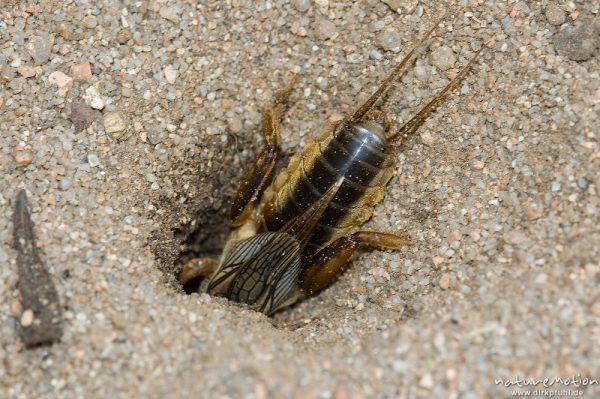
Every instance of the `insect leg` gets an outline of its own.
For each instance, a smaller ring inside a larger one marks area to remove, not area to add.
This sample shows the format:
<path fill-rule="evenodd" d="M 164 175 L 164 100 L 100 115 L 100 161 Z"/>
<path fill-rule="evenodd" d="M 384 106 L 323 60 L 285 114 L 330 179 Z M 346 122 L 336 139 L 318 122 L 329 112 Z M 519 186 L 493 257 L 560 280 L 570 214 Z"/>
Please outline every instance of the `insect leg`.
<path fill-rule="evenodd" d="M 187 260 L 183 265 L 183 267 L 178 277 L 179 281 L 183 286 L 195 279 L 200 277 L 207 278 L 211 276 L 217 268 L 219 263 L 218 259 L 216 258 L 206 256 L 206 257 L 195 258 Z"/>
<path fill-rule="evenodd" d="M 443 101 L 448 93 L 458 85 L 465 77 L 480 54 L 483 49 L 483 46 L 468 63 L 460 71 L 454 79 L 449 83 L 428 103 L 424 106 L 407 122 L 395 133 L 388 138 L 389 142 L 395 143 L 396 147 L 402 139 L 407 137 L 415 132 L 435 110 Z"/>
<path fill-rule="evenodd" d="M 320 291 L 328 286 L 337 276 L 347 264 L 349 259 L 359 246 L 361 244 L 365 244 L 373 247 L 389 249 L 398 249 L 409 242 L 408 238 L 405 234 L 399 233 L 378 232 L 368 231 L 359 231 L 351 235 L 339 238 L 329 245 L 321 250 L 309 261 L 309 265 L 304 271 L 300 279 L 300 288 L 306 295 L 311 295 Z"/>
<path fill-rule="evenodd" d="M 243 179 L 241 183 L 231 208 L 230 218 L 233 226 L 239 226 L 243 224 L 251 214 L 255 204 L 264 190 L 268 185 L 272 177 L 274 168 L 279 151 L 280 133 L 279 126 L 279 120 L 285 110 L 287 99 L 298 78 L 295 74 L 290 83 L 282 90 L 276 94 L 273 103 L 264 111 L 262 120 L 265 143 L 261 152 L 255 160 L 254 164 Z"/>

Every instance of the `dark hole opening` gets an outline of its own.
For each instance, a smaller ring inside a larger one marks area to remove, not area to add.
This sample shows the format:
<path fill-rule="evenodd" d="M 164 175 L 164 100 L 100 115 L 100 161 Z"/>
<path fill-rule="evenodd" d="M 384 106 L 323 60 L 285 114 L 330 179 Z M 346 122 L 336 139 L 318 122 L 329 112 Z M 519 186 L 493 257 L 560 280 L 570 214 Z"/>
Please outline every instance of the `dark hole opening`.
<path fill-rule="evenodd" d="M 212 196 L 218 200 L 215 204 L 202 206 L 196 213 L 194 220 L 187 225 L 174 230 L 174 238 L 181 243 L 177 264 L 181 265 L 195 258 L 204 257 L 219 258 L 231 229 L 229 214 L 234 195 L 243 176 L 230 176 L 221 177 Z M 205 279 L 201 277 L 193 278 L 182 285 L 178 275 L 176 277 L 185 293 L 190 294 L 197 293 Z M 279 171 L 285 167 L 294 151 L 289 150 L 280 152 L 277 159 L 275 170 Z M 248 159 L 243 162 L 249 166 L 254 159 Z"/>
<path fill-rule="evenodd" d="M 188 295 L 195 293 L 197 293 L 200 287 L 203 280 L 203 278 L 201 277 L 196 277 L 189 280 L 189 281 L 182 285 L 184 292 Z"/>
<path fill-rule="evenodd" d="M 185 263 L 197 258 L 202 258 L 206 257 L 218 259 L 221 253 L 230 230 L 228 214 L 229 206 L 221 206 L 220 203 L 217 210 L 217 206 L 204 206 L 197 212 L 193 221 L 187 225 L 174 230 L 175 239 L 181 243 L 177 264 L 182 267 Z M 189 295 L 198 292 L 204 279 L 203 276 L 194 277 L 183 284 L 177 274 L 177 280 L 181 285 L 184 292 Z M 226 198 L 222 203 L 229 204 L 230 198 Z"/>

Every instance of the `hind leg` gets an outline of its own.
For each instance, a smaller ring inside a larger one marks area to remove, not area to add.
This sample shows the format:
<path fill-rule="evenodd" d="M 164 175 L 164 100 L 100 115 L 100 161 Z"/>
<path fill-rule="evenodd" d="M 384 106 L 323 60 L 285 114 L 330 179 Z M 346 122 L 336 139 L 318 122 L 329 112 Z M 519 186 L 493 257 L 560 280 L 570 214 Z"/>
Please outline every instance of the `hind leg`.
<path fill-rule="evenodd" d="M 332 283 L 347 264 L 349 259 L 362 243 L 376 248 L 393 249 L 398 249 L 409 242 L 408 238 L 405 234 L 399 233 L 391 233 L 367 231 L 359 231 L 351 235 L 339 238 L 316 254 L 309 262 L 309 264 L 300 277 L 300 289 L 306 295 L 312 295 L 322 290 Z"/>

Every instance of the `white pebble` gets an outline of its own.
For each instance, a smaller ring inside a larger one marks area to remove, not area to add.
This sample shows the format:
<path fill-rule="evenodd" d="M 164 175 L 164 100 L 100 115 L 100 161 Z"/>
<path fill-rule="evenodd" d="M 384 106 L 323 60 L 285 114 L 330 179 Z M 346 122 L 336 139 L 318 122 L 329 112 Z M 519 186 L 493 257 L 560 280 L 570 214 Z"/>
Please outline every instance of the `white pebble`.
<path fill-rule="evenodd" d="M 21 326 L 26 327 L 30 326 L 33 322 L 34 318 L 34 314 L 32 310 L 31 309 L 27 309 L 22 313 L 20 321 Z"/>
<path fill-rule="evenodd" d="M 434 144 L 434 140 L 430 132 L 426 131 L 425 131 L 420 135 L 421 141 L 422 143 L 428 146 L 430 146 Z"/>
<path fill-rule="evenodd" d="M 91 167 L 96 167 L 100 165 L 100 161 L 97 155 L 92 153 L 91 153 L 87 155 L 88 163 L 90 166 Z"/>
<path fill-rule="evenodd" d="M 174 84 L 178 75 L 176 70 L 170 65 L 169 65 L 165 67 L 163 71 L 165 78 L 169 84 Z"/>
<path fill-rule="evenodd" d="M 100 97 L 93 97 L 90 104 L 92 108 L 99 110 L 102 110 L 105 106 L 104 100 Z"/>

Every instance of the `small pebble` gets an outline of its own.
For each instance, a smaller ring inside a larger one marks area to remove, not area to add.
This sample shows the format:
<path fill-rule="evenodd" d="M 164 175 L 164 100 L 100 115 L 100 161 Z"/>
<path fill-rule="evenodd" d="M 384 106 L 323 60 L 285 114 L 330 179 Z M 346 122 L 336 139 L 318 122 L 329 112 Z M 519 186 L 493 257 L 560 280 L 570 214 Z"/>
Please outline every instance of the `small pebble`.
<path fill-rule="evenodd" d="M 428 161 L 424 166 L 421 175 L 424 177 L 428 177 L 432 170 L 432 167 L 430 163 Z"/>
<path fill-rule="evenodd" d="M 21 66 L 17 68 L 17 72 L 22 76 L 25 78 L 29 78 L 35 76 L 37 72 L 37 68 L 29 66 Z"/>
<path fill-rule="evenodd" d="M 32 310 L 30 309 L 26 309 L 22 314 L 21 316 L 20 323 L 22 327 L 26 327 L 30 326 L 33 322 L 34 318 L 34 314 Z"/>
<path fill-rule="evenodd" d="M 535 220 L 541 217 L 543 213 L 543 208 L 539 205 L 533 203 L 527 202 L 529 203 L 524 204 L 524 208 L 525 214 L 529 221 L 530 220 Z"/>
<path fill-rule="evenodd" d="M 418 5 L 418 0 L 383 0 L 383 2 L 389 6 L 393 10 L 399 12 L 403 12 L 406 14 L 412 14 Z"/>
<path fill-rule="evenodd" d="M 62 22 L 64 23 L 61 23 L 57 26 L 56 31 L 63 39 L 69 40 L 71 33 L 71 28 L 69 24 Z"/>
<path fill-rule="evenodd" d="M 328 87 L 328 79 L 325 77 L 321 77 L 321 76 L 317 78 L 317 82 L 321 90 L 326 90 Z"/>
<path fill-rule="evenodd" d="M 28 52 L 33 59 L 35 65 L 41 65 L 46 63 L 50 58 L 51 54 L 52 46 L 54 42 L 52 35 L 46 35 L 42 36 L 35 36 L 30 39 L 26 46 Z"/>
<path fill-rule="evenodd" d="M 155 145 L 163 141 L 164 137 L 164 131 L 158 126 L 154 126 L 150 125 L 152 126 L 148 126 L 147 137 L 151 144 Z"/>
<path fill-rule="evenodd" d="M 87 15 L 89 16 L 85 16 L 82 21 L 82 26 L 89 29 L 93 29 L 97 26 L 97 22 L 96 17 L 92 15 Z"/>
<path fill-rule="evenodd" d="M 327 40 L 332 38 L 336 33 L 336 25 L 330 21 L 326 19 L 321 19 L 317 24 L 315 31 L 315 37 L 319 40 Z"/>
<path fill-rule="evenodd" d="M 381 49 L 387 51 L 400 48 L 401 44 L 401 37 L 400 33 L 394 30 L 386 30 L 381 33 L 376 37 L 375 41 L 375 45 Z"/>
<path fill-rule="evenodd" d="M 169 21 L 178 23 L 179 21 L 179 10 L 175 7 L 161 7 L 159 11 L 159 15 L 163 18 L 169 20 Z"/>
<path fill-rule="evenodd" d="M 431 63 L 439 69 L 444 71 L 449 69 L 453 67 L 456 62 L 456 57 L 453 52 L 450 48 L 445 46 L 441 46 L 434 50 L 431 54 Z"/>
<path fill-rule="evenodd" d="M 11 353 L 6 355 L 6 357 L 4 360 L 4 366 L 6 367 L 6 371 L 9 375 L 14 376 L 20 375 L 25 368 L 28 364 L 25 357 L 22 353 Z"/>
<path fill-rule="evenodd" d="M 176 70 L 170 65 L 169 65 L 165 67 L 163 71 L 165 78 L 169 84 L 174 84 L 178 75 Z"/>
<path fill-rule="evenodd" d="M 389 6 L 393 11 L 398 11 L 403 5 L 404 1 L 402 0 L 383 0 L 383 2 Z"/>
<path fill-rule="evenodd" d="M 33 153 L 30 148 L 24 148 L 20 146 L 17 146 L 15 152 L 14 157 L 17 169 L 19 167 L 23 167 L 29 165 L 33 160 Z"/>
<path fill-rule="evenodd" d="M 94 113 L 88 104 L 84 100 L 80 99 L 77 99 L 72 102 L 71 107 L 71 112 L 69 117 L 73 124 L 77 133 L 89 127 L 93 123 L 94 119 Z"/>
<path fill-rule="evenodd" d="M 91 73 L 91 67 L 89 62 L 88 61 L 84 61 L 84 62 L 78 64 L 74 66 L 72 71 L 73 75 L 75 78 L 86 79 L 90 78 L 92 74 Z"/>
<path fill-rule="evenodd" d="M 450 274 L 446 273 L 445 273 L 441 275 L 439 280 L 438 283 L 441 289 L 446 290 L 448 290 L 450 287 L 451 282 L 451 278 Z"/>
<path fill-rule="evenodd" d="M 551 4 L 547 6 L 545 11 L 545 15 L 548 21 L 551 25 L 558 26 L 564 23 L 566 18 L 564 12 L 559 5 L 555 4 Z"/>
<path fill-rule="evenodd" d="M 115 133 L 119 133 L 126 129 L 126 125 L 124 120 L 119 112 L 110 112 L 105 115 L 103 121 L 103 125 L 106 132 L 110 134 Z"/>
<path fill-rule="evenodd" d="M 166 125 L 166 127 L 167 131 L 172 133 L 176 131 L 177 130 L 177 126 L 173 124 L 170 124 L 170 123 Z"/>
<path fill-rule="evenodd" d="M 105 106 L 104 100 L 100 97 L 96 96 L 98 97 L 93 97 L 91 101 L 90 106 L 95 109 L 102 110 Z"/>
<path fill-rule="evenodd" d="M 369 52 L 369 57 L 372 59 L 376 60 L 380 60 L 383 58 L 383 54 L 377 50 L 374 49 Z"/>
<path fill-rule="evenodd" d="M 311 4 L 311 0 L 295 0 L 294 3 L 295 6 L 298 11 L 303 12 L 308 11 L 310 8 Z"/>
<path fill-rule="evenodd" d="M 504 234 L 504 238 L 507 243 L 512 244 L 518 246 L 520 246 L 527 242 L 528 239 L 526 235 L 522 231 L 516 230 L 510 230 Z"/>
<path fill-rule="evenodd" d="M 462 235 L 459 230 L 455 230 L 451 232 L 450 232 L 447 237 L 447 241 L 450 242 L 460 241 L 462 239 Z"/>
<path fill-rule="evenodd" d="M 593 19 L 584 19 L 574 26 L 570 26 L 557 33 L 554 37 L 555 48 L 559 54 L 568 58 L 574 61 L 584 61 L 589 59 L 596 53 L 596 49 L 600 46 L 600 34 L 596 29 Z"/>
<path fill-rule="evenodd" d="M 96 167 L 100 165 L 100 161 L 97 155 L 92 153 L 89 153 L 87 157 L 88 163 L 90 166 L 91 167 Z"/>
<path fill-rule="evenodd" d="M 436 267 L 442 264 L 445 260 L 445 259 L 443 256 L 437 255 L 433 257 L 432 260 L 433 263 Z"/>
<path fill-rule="evenodd" d="M 50 83 L 62 88 L 70 87 L 72 84 L 73 79 L 67 75 L 60 71 L 55 71 L 49 75 L 48 79 Z"/>
<path fill-rule="evenodd" d="M 228 119 L 228 126 L 230 131 L 234 133 L 238 133 L 242 131 L 243 126 L 243 122 L 239 116 L 235 116 Z"/>
<path fill-rule="evenodd" d="M 71 176 L 65 176 L 60 180 L 59 184 L 59 188 L 64 191 L 68 190 L 72 185 L 73 181 Z"/>
<path fill-rule="evenodd" d="M 481 170 L 484 168 L 485 164 L 483 161 L 479 160 L 474 160 L 472 163 L 472 165 L 473 169 L 480 170 Z"/>
<path fill-rule="evenodd" d="M 118 32 L 116 36 L 117 41 L 121 44 L 126 44 L 132 37 L 132 35 L 129 29 L 123 28 L 118 31 Z"/>
<path fill-rule="evenodd" d="M 361 54 L 357 53 L 351 53 L 347 55 L 346 59 L 348 63 L 356 63 L 360 61 L 361 59 Z"/>
<path fill-rule="evenodd" d="M 379 31 L 385 27 L 385 22 L 382 20 L 377 20 L 370 23 L 369 26 L 370 31 L 375 32 Z"/>
<path fill-rule="evenodd" d="M 430 146 L 434 144 L 434 140 L 430 132 L 428 131 L 423 131 L 420 136 L 421 140 L 422 143 L 428 146 Z"/>
<path fill-rule="evenodd" d="M 145 174 L 146 179 L 151 183 L 156 182 L 157 178 L 155 174 L 151 172 L 149 172 Z"/>
<path fill-rule="evenodd" d="M 426 373 L 419 381 L 419 385 L 424 388 L 427 389 L 432 389 L 434 386 L 434 381 L 432 376 L 430 373 Z"/>
<path fill-rule="evenodd" d="M 322 13 L 326 13 L 328 11 L 329 5 L 329 0 L 314 0 L 317 7 Z"/>

